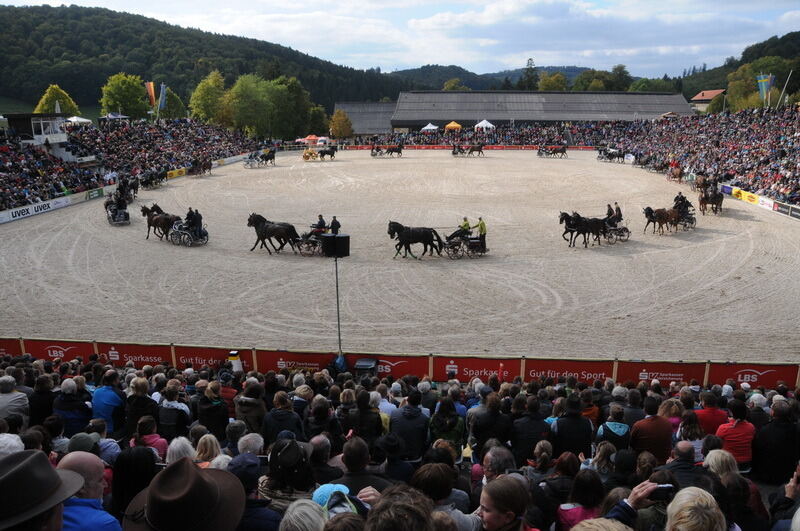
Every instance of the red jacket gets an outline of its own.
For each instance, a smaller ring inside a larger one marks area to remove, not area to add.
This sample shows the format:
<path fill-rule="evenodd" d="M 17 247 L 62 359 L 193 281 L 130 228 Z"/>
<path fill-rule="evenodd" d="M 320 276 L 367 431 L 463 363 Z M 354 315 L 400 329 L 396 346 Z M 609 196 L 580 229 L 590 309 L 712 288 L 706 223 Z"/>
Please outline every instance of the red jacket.
<path fill-rule="evenodd" d="M 631 448 L 639 453 L 645 451 L 652 453 L 658 461 L 659 465 L 663 465 L 670 456 L 672 447 L 672 424 L 667 418 L 657 415 L 652 415 L 635 423 L 632 429 L 630 442 Z"/>
<path fill-rule="evenodd" d="M 697 415 L 698 421 L 706 435 L 716 434 L 718 427 L 728 422 L 728 414 L 724 411 L 716 407 L 706 407 L 699 410 L 695 410 L 695 414 Z"/>
<path fill-rule="evenodd" d="M 752 444 L 755 434 L 755 427 L 749 422 L 741 420 L 739 421 L 732 420 L 720 426 L 715 434 L 723 440 L 723 449 L 731 453 L 738 463 L 748 463 L 752 461 Z"/>
<path fill-rule="evenodd" d="M 236 418 L 234 398 L 238 394 L 235 388 L 228 386 L 220 386 L 220 396 L 225 402 L 228 407 L 228 414 L 229 418 Z"/>

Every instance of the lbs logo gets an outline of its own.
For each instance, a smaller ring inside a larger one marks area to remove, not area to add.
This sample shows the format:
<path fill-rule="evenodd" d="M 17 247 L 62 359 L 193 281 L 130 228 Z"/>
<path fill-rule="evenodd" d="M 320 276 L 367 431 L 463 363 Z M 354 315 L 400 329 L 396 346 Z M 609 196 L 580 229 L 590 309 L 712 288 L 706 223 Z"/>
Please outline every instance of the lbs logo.
<path fill-rule="evenodd" d="M 379 359 L 375 370 L 379 373 L 391 374 L 395 366 L 402 364 L 407 362 L 403 360 L 395 362 L 391 362 L 386 360 Z"/>
<path fill-rule="evenodd" d="M 59 345 L 50 345 L 45 347 L 45 350 L 48 356 L 52 358 L 64 358 L 67 352 L 77 347 L 63 347 Z"/>
<path fill-rule="evenodd" d="M 754 369 L 744 369 L 736 372 L 737 380 L 738 382 L 757 383 L 759 377 L 771 372 L 775 372 L 774 369 L 763 371 L 757 371 Z"/>

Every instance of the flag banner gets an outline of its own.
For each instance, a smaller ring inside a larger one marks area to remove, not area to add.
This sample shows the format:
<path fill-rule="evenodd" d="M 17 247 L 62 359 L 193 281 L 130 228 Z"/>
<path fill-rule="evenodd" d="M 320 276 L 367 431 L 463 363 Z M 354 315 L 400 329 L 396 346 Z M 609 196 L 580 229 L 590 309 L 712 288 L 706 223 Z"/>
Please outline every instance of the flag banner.
<path fill-rule="evenodd" d="M 774 84 L 775 80 L 775 76 L 770 74 L 771 75 L 762 75 L 757 75 L 757 83 L 761 100 L 765 100 L 770 90 Z"/>
<path fill-rule="evenodd" d="M 159 98 L 158 110 L 163 110 L 166 106 L 166 93 L 167 87 L 165 83 L 162 83 Z"/>
<path fill-rule="evenodd" d="M 145 82 L 145 85 L 147 93 L 149 98 L 150 104 L 151 107 L 155 106 L 156 101 L 155 98 L 155 93 L 154 84 L 151 80 L 151 82 Z"/>

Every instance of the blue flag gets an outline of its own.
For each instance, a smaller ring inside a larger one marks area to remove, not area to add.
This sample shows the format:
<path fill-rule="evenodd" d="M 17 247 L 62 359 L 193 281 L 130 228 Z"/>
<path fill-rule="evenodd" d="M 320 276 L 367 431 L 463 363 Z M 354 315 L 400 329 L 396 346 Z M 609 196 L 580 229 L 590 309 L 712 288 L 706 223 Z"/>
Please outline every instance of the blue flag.
<path fill-rule="evenodd" d="M 771 75 L 764 75 L 762 74 L 757 76 L 757 83 L 759 91 L 760 96 L 762 101 L 766 99 L 768 94 L 770 90 L 774 84 L 775 80 L 775 76 L 770 74 Z"/>
<path fill-rule="evenodd" d="M 163 110 L 166 106 L 166 93 L 167 87 L 165 83 L 161 83 L 160 91 L 158 108 L 159 110 Z"/>

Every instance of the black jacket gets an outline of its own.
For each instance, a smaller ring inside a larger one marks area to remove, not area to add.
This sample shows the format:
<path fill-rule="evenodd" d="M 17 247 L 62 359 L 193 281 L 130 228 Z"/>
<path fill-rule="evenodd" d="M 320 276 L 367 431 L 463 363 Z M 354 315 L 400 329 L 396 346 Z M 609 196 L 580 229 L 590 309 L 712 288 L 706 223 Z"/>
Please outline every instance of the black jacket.
<path fill-rule="evenodd" d="M 390 432 L 398 435 L 405 442 L 405 450 L 402 457 L 407 460 L 415 460 L 421 458 L 427 448 L 427 439 L 429 420 L 422 412 L 420 408 L 411 405 L 407 405 L 392 413 L 390 424 Z"/>
<path fill-rule="evenodd" d="M 344 441 L 344 436 L 341 424 L 335 415 L 331 415 L 322 421 L 318 421 L 315 417 L 309 416 L 304 422 L 304 432 L 309 441 L 315 436 L 327 432 L 331 444 L 331 455 L 334 456 L 342 452 Z M 325 482 L 318 482 L 322 484 Z"/>
<path fill-rule="evenodd" d="M 706 467 L 700 466 L 696 466 L 692 460 L 677 459 L 656 469 L 658 470 L 666 470 L 672 473 L 678 481 L 679 485 L 681 489 L 688 487 L 697 486 L 703 477 L 707 477 L 711 474 Z"/>
<path fill-rule="evenodd" d="M 29 413 L 30 417 L 29 424 L 31 426 L 41 425 L 43 423 L 44 419 L 53 414 L 53 405 L 56 395 L 52 391 L 48 390 L 43 392 L 35 391 L 28 397 L 29 405 Z"/>
<path fill-rule="evenodd" d="M 761 481 L 773 485 L 785 483 L 792 477 L 800 455 L 800 438 L 797 424 L 783 420 L 775 419 L 758 431 L 753 441 L 753 472 L 755 477 Z"/>
<path fill-rule="evenodd" d="M 510 417 L 502 413 L 494 413 L 488 410 L 484 410 L 474 416 L 471 430 L 471 434 L 475 440 L 475 451 L 480 456 L 484 445 L 490 438 L 495 438 L 505 444 L 510 438 L 512 425 Z"/>
<path fill-rule="evenodd" d="M 266 447 L 275 442 L 278 434 L 282 431 L 287 430 L 294 433 L 298 441 L 304 442 L 307 440 L 300 417 L 294 411 L 279 409 L 276 408 L 270 411 L 264 418 L 262 429 L 262 435 Z"/>
<path fill-rule="evenodd" d="M 542 418 L 537 415 L 528 414 L 514 421 L 510 437 L 513 453 L 518 467 L 523 467 L 526 463 L 527 459 L 532 458 L 534 448 L 539 441 L 548 438 L 549 432 L 549 425 Z"/>
<path fill-rule="evenodd" d="M 383 423 L 379 412 L 373 409 L 363 410 L 356 408 L 350 411 L 346 419 L 346 424 L 342 428 L 345 434 L 352 429 L 354 434 L 365 440 L 370 448 L 374 445 L 375 441 L 383 434 Z"/>
<path fill-rule="evenodd" d="M 342 477 L 344 473 L 340 468 L 331 466 L 326 463 L 319 463 L 315 464 L 312 464 L 312 468 L 315 480 L 318 484 L 323 485 L 334 481 Z"/>
<path fill-rule="evenodd" d="M 225 431 L 228 423 L 228 407 L 225 401 L 221 398 L 212 402 L 207 396 L 202 396 L 198 404 L 198 422 L 203 425 L 222 443 L 226 437 Z"/>
<path fill-rule="evenodd" d="M 152 415 L 157 422 L 159 417 L 158 412 L 158 404 L 148 396 L 131 395 L 126 399 L 125 414 L 125 434 L 126 438 L 130 437 L 135 433 L 139 419 L 143 416 Z"/>
<path fill-rule="evenodd" d="M 566 415 L 556 420 L 551 427 L 550 438 L 554 448 L 554 456 L 558 457 L 564 452 L 571 452 L 577 456 L 582 453 L 586 456 L 591 455 L 591 445 L 593 437 L 593 426 L 591 422 L 588 418 L 582 416 L 580 412 L 571 412 Z"/>
<path fill-rule="evenodd" d="M 341 478 L 331 481 L 332 484 L 339 484 L 346 485 L 349 489 L 351 493 L 356 493 L 367 487 L 374 487 L 379 493 L 394 484 L 383 476 L 375 475 L 365 471 L 359 472 L 347 472 Z"/>

